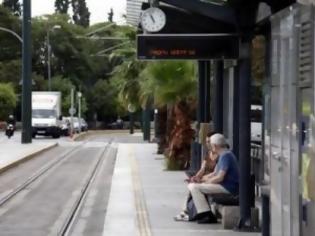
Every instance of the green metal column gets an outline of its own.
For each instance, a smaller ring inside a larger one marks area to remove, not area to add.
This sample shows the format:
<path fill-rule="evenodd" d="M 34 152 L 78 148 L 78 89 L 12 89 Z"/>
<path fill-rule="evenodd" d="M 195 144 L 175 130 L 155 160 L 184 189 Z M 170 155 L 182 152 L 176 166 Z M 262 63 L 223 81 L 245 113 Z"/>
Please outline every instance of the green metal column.
<path fill-rule="evenodd" d="M 31 94 L 32 90 L 31 85 L 32 87 L 31 76 L 32 67 L 31 44 L 31 0 L 23 0 L 23 50 L 22 48 L 23 55 L 22 78 L 23 76 L 22 89 L 22 140 L 21 140 L 23 144 L 32 143 L 32 131 L 31 116 L 32 118 L 31 111 Z"/>
<path fill-rule="evenodd" d="M 205 79 L 204 83 L 205 95 L 205 104 L 204 110 L 205 108 L 204 117 L 204 122 L 210 122 L 211 118 L 210 108 L 211 94 L 210 95 L 211 88 L 210 90 L 211 82 L 211 66 L 210 61 L 207 61 L 205 64 Z"/>
<path fill-rule="evenodd" d="M 215 107 L 215 111 L 213 115 L 214 124 L 214 128 L 215 132 L 222 133 L 223 133 L 223 91 L 224 67 L 224 62 L 222 61 L 217 61 L 216 64 L 215 86 L 215 94 L 214 99 Z"/>
<path fill-rule="evenodd" d="M 251 46 L 251 42 L 249 38 L 244 38 L 241 44 L 241 49 L 244 55 L 239 61 L 239 95 L 240 93 L 239 100 L 239 168 L 240 172 L 239 187 L 239 191 L 240 217 L 240 221 L 238 227 L 242 230 L 246 230 L 250 231 L 252 226 L 251 217 L 251 207 L 252 203 L 251 198 L 252 194 L 251 183 L 251 168 L 250 145 L 250 100 L 251 78 L 251 62 L 250 58 Z"/>
<path fill-rule="evenodd" d="M 130 130 L 130 134 L 133 134 L 134 132 L 134 112 L 129 112 L 129 124 L 130 128 L 129 126 Z"/>
<path fill-rule="evenodd" d="M 147 105 L 144 111 L 144 115 L 143 130 L 144 140 L 146 141 L 150 141 L 151 139 L 150 121 L 151 120 L 150 118 L 150 114 L 151 110 L 149 105 Z"/>

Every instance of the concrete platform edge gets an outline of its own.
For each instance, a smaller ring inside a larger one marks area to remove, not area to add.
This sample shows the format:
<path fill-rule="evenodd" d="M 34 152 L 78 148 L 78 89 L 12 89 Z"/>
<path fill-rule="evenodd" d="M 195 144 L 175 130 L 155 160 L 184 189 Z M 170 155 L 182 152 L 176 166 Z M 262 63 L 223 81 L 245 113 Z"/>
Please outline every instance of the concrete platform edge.
<path fill-rule="evenodd" d="M 59 144 L 57 143 L 55 143 L 49 146 L 38 150 L 32 153 L 27 155 L 16 161 L 0 169 L 0 174 L 1 174 L 10 169 L 20 164 L 33 158 L 37 155 L 38 155 L 55 147 Z"/>

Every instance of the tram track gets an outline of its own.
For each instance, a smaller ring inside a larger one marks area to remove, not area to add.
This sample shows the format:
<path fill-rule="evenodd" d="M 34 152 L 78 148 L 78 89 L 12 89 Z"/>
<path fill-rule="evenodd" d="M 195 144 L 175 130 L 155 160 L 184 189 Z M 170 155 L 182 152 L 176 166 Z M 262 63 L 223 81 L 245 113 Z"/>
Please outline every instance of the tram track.
<path fill-rule="evenodd" d="M 117 151 L 116 147 L 113 143 L 114 138 L 110 138 L 105 141 L 96 141 L 91 139 L 78 143 L 74 147 L 68 146 L 62 146 L 54 152 L 50 152 L 47 156 L 42 155 L 47 161 L 41 161 L 22 168 L 12 169 L 3 182 L 10 185 L 2 190 L 4 190 L 0 196 L 0 229 L 1 235 L 19 235 L 23 234 L 46 235 L 78 235 L 78 231 L 83 230 L 96 230 L 101 233 L 104 219 L 103 212 L 106 210 L 110 185 L 110 181 Z M 89 215 L 97 213 L 97 218 L 85 218 Z M 97 224 L 95 229 L 95 222 L 102 222 Z M 86 222 L 83 227 L 82 221 Z M 18 228 L 13 226 L 19 224 Z"/>
<path fill-rule="evenodd" d="M 71 231 L 78 217 L 80 212 L 82 209 L 86 199 L 89 193 L 93 183 L 101 169 L 103 163 L 108 153 L 109 153 L 112 140 L 109 141 L 109 142 L 99 156 L 99 157 L 91 172 L 88 177 L 83 186 L 80 194 L 73 205 L 66 219 L 59 232 L 58 231 L 58 236 L 66 236 L 71 235 Z"/>
<path fill-rule="evenodd" d="M 56 160 L 52 161 L 40 169 L 34 174 L 28 178 L 22 183 L 8 193 L 4 196 L 0 198 L 0 207 L 4 206 L 5 204 L 11 200 L 18 194 L 29 186 L 37 180 L 42 176 L 55 167 L 56 167 L 64 161 L 71 157 L 72 154 L 76 152 L 81 149 L 76 146 L 63 154 L 58 158 Z M 84 141 L 83 145 L 88 142 L 89 141 Z"/>

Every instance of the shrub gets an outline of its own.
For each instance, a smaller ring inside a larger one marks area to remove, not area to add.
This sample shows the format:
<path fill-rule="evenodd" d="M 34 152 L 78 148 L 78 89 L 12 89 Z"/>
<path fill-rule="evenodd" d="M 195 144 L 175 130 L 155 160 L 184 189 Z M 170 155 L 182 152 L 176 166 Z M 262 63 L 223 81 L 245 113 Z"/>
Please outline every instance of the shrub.
<path fill-rule="evenodd" d="M 16 105 L 17 101 L 17 97 L 11 84 L 4 83 L 0 83 L 0 120 L 5 120 L 8 118 L 9 114 L 12 114 Z"/>

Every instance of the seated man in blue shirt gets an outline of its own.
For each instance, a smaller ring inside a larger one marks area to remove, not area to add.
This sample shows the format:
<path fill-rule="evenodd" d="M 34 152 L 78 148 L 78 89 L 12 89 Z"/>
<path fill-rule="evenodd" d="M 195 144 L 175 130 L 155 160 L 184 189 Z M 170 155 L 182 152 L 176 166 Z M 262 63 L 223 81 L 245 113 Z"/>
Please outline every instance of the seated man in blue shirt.
<path fill-rule="evenodd" d="M 207 200 L 204 195 L 219 194 L 224 193 L 236 195 L 238 194 L 239 184 L 239 172 L 237 160 L 234 154 L 226 148 L 227 146 L 227 142 L 222 134 L 215 134 L 210 137 L 210 143 L 212 152 L 218 155 L 212 155 L 218 159 L 218 161 L 214 171 L 210 174 L 206 175 L 201 179 L 200 183 L 192 183 L 188 185 L 188 190 L 189 188 L 191 194 L 197 211 L 197 215 L 198 223 L 211 223 L 211 211 Z"/>

